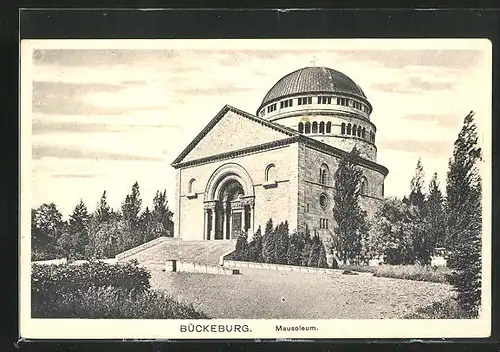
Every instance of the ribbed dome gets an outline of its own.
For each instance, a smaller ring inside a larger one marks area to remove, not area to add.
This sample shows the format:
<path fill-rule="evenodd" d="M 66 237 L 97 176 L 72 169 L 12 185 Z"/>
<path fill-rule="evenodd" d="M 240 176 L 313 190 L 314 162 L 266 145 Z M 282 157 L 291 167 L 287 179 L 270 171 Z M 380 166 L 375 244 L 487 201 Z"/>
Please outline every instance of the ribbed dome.
<path fill-rule="evenodd" d="M 325 67 L 305 67 L 289 74 L 280 79 L 269 91 L 264 98 L 259 109 L 268 103 L 285 96 L 307 93 L 345 93 L 354 95 L 366 99 L 365 95 L 361 88 L 350 78 L 346 75 L 333 69 Z"/>

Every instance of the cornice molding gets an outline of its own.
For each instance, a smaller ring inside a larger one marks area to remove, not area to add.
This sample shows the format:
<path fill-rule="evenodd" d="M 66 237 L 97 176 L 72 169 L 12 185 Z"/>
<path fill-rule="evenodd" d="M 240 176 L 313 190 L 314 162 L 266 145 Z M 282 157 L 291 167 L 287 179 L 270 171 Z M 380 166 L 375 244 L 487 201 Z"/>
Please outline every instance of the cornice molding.
<path fill-rule="evenodd" d="M 206 157 L 188 161 L 185 162 L 173 163 L 172 166 L 177 169 L 179 168 L 198 165 L 209 163 L 215 161 L 234 158 L 239 156 L 246 155 L 266 150 L 270 150 L 283 147 L 296 142 L 299 136 L 294 136 L 292 137 L 278 140 L 271 142 L 249 147 L 244 148 L 227 152 L 216 154 Z"/>

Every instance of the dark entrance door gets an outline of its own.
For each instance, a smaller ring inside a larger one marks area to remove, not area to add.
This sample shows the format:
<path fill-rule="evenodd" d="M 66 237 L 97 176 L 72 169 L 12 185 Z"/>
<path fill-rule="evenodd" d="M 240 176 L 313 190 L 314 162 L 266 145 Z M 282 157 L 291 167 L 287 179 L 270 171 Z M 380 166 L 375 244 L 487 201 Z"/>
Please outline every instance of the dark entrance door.
<path fill-rule="evenodd" d="M 231 238 L 234 239 L 238 237 L 241 233 L 242 223 L 242 213 L 240 212 L 234 212 L 232 215 L 232 229 Z"/>

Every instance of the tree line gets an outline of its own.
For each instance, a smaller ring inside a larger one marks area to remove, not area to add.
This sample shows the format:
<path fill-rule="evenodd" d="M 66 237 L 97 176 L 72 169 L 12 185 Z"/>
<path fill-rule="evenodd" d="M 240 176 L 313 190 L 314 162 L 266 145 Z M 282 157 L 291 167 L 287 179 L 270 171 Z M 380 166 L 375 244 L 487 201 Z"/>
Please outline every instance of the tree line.
<path fill-rule="evenodd" d="M 269 219 L 265 228 L 264 235 L 262 235 L 260 226 L 249 243 L 247 233 L 241 234 L 237 239 L 235 251 L 226 259 L 234 260 L 267 263 L 302 266 L 328 268 L 325 246 L 317 234 L 312 236 L 307 228 L 305 232 L 289 232 L 289 226 L 287 221 L 281 223 L 274 227 L 272 219 Z"/>
<path fill-rule="evenodd" d="M 106 191 L 104 191 L 94 211 L 90 214 L 87 207 L 83 200 L 78 203 L 67 221 L 62 221 L 62 215 L 54 203 L 45 203 L 36 209 L 31 209 L 32 260 L 38 260 L 51 259 L 61 257 L 72 259 L 101 258 L 113 257 L 117 254 L 158 237 L 173 235 L 173 214 L 169 209 L 166 191 L 157 191 L 153 199 L 153 205 L 151 209 L 147 207 L 142 211 L 142 202 L 138 183 L 134 182 L 131 192 L 127 194 L 119 210 L 114 210 L 108 204 Z"/>
<path fill-rule="evenodd" d="M 435 172 L 425 193 L 424 188 L 424 169 L 420 159 L 417 164 L 414 176 L 411 181 L 409 194 L 401 199 L 395 198 L 385 198 L 372 221 L 368 219 L 359 202 L 362 178 L 362 173 L 358 165 L 359 152 L 355 149 L 343 157 L 335 174 L 335 182 L 333 216 L 335 224 L 330 240 L 331 248 L 342 263 L 357 264 L 366 264 L 369 259 L 381 256 L 386 264 L 430 264 L 432 256 L 438 248 L 443 248 L 447 261 L 447 266 L 453 270 L 448 280 L 455 288 L 459 305 L 473 316 L 478 314 L 481 292 L 481 245 L 482 217 L 481 196 L 482 188 L 478 164 L 481 159 L 481 149 L 478 145 L 478 134 L 472 110 L 465 118 L 460 132 L 454 144 L 454 150 L 449 162 L 446 183 L 446 195 L 442 194 L 438 181 L 438 176 Z"/>

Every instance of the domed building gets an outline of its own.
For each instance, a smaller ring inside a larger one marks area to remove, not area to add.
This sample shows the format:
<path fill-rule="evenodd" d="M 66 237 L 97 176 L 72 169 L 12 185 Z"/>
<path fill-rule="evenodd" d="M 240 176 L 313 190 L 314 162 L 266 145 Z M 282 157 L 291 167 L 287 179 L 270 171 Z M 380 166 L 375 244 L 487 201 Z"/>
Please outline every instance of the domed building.
<path fill-rule="evenodd" d="M 259 226 L 263 228 L 270 217 L 275 224 L 287 220 L 290 230 L 305 231 L 306 227 L 326 240 L 333 229 L 333 180 L 340 158 L 355 147 L 360 151 L 361 157 L 359 164 L 363 172 L 361 206 L 372 216 L 384 195 L 384 180 L 389 171 L 384 166 L 377 164 L 376 126 L 370 119 L 372 107 L 361 87 L 343 73 L 327 67 L 305 67 L 284 76 L 268 91 L 254 115 L 227 105 L 219 112 L 171 164 L 177 171 L 175 226 L 175 236 L 187 240 L 227 240 L 236 238 L 245 231 L 250 239 Z"/>

